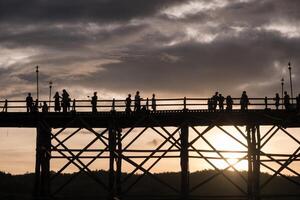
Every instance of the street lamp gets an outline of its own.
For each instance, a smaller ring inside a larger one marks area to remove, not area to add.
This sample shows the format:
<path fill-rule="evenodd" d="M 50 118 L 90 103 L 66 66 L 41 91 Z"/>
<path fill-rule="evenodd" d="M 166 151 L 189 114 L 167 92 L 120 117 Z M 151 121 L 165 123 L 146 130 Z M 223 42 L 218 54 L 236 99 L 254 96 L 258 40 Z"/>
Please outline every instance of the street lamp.
<path fill-rule="evenodd" d="M 36 66 L 36 77 L 37 91 L 37 99 L 39 99 L 39 68 L 38 70 L 39 66 Z"/>
<path fill-rule="evenodd" d="M 292 103 L 293 105 L 293 94 L 292 81 L 291 67 L 291 63 L 289 62 L 288 64 L 289 68 L 288 66 L 289 71 L 290 81 L 291 97 Z"/>
<path fill-rule="evenodd" d="M 283 108 L 283 104 L 284 104 L 283 100 L 284 96 L 283 98 L 284 90 L 283 92 L 284 84 L 284 78 L 282 78 L 281 81 L 281 90 L 282 104 L 282 110 Z"/>
<path fill-rule="evenodd" d="M 49 83 L 49 112 L 50 110 L 51 102 L 51 98 L 52 94 L 51 96 L 52 86 L 53 82 L 51 80 Z"/>

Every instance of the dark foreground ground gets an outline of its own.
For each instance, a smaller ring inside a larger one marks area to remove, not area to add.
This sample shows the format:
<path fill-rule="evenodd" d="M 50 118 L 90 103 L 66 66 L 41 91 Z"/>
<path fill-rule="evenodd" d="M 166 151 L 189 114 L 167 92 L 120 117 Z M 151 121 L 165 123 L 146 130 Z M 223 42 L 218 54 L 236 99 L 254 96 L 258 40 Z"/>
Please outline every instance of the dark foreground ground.
<path fill-rule="evenodd" d="M 31 200 L 32 198 L 34 178 L 34 174 L 12 175 L 0 172 L 0 200 Z M 107 193 L 99 184 L 85 174 L 80 174 L 69 184 L 52 199 L 75 199 L 86 200 L 93 199 L 106 199 Z M 146 175 L 133 187 L 126 193 L 126 199 L 165 199 L 171 197 L 178 198 L 179 194 L 158 182 L 154 179 Z M 191 194 L 191 199 L 219 199 L 218 196 L 226 195 L 228 200 L 233 199 L 245 199 L 237 197 L 244 195 L 229 182 L 223 175 L 220 175 L 189 194 Z M 295 183 L 288 181 L 284 178 L 276 176 L 266 187 L 262 188 L 262 199 L 296 200 L 300 200 L 300 186 Z M 199 172 L 191 173 L 190 178 L 190 188 L 192 188 L 203 181 L 217 173 L 217 171 L 209 170 Z M 154 175 L 180 191 L 180 173 L 162 173 Z M 246 191 L 247 191 L 247 183 L 238 174 L 227 170 L 226 175 L 240 187 Z M 51 185 L 51 191 L 54 192 L 74 174 L 65 174 L 54 179 Z M 105 171 L 96 171 L 94 172 L 106 185 L 108 181 L 108 173 Z M 135 175 L 122 185 L 122 190 L 126 191 L 132 183 L 140 177 L 140 175 Z M 264 183 L 271 175 L 266 174 L 261 174 L 261 183 Z M 300 182 L 300 177 L 288 177 L 295 181 Z M 283 196 L 274 198 L 272 195 L 281 195 L 286 194 L 291 196 L 285 197 Z M 247 180 L 247 172 L 242 172 L 242 174 Z M 123 174 L 122 176 L 123 180 L 127 174 Z M 149 198 L 143 197 L 148 196 Z"/>

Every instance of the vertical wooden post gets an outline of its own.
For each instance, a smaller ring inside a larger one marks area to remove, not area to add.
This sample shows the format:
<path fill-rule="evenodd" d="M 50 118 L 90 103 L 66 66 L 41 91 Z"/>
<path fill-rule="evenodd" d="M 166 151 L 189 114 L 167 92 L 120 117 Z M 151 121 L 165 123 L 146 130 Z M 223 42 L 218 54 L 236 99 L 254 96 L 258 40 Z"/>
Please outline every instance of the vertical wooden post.
<path fill-rule="evenodd" d="M 40 151 L 41 147 L 40 136 L 40 130 L 39 132 L 40 127 L 38 126 L 37 125 L 36 132 L 36 150 L 35 167 L 35 179 L 34 188 L 34 192 L 33 196 L 36 198 L 38 198 L 40 195 L 40 180 L 41 172 L 40 165 L 41 167 Z"/>
<path fill-rule="evenodd" d="M 51 130 L 43 126 L 43 127 L 44 128 L 40 129 L 41 143 L 41 178 L 42 192 L 43 196 L 49 196 L 50 194 L 50 168 L 51 148 Z"/>
<path fill-rule="evenodd" d="M 253 127 L 251 127 L 247 125 L 246 129 L 247 135 L 247 139 L 248 153 L 247 158 L 248 156 L 248 181 L 247 186 L 248 200 L 252 200 L 252 196 L 253 190 L 252 192 L 253 172 L 252 158 L 253 152 L 252 154 L 253 148 L 252 149 L 251 128 Z"/>
<path fill-rule="evenodd" d="M 181 162 L 181 199 L 185 200 L 188 199 L 189 193 L 189 164 L 188 145 L 188 140 L 189 132 L 188 128 L 190 128 L 186 125 L 185 125 L 181 127 L 180 139 L 181 143 L 181 152 L 180 156 Z"/>
<path fill-rule="evenodd" d="M 247 126 L 247 133 L 248 153 L 248 199 L 251 200 L 259 200 L 260 198 L 260 144 L 260 130 L 258 125 L 256 126 Z"/>
<path fill-rule="evenodd" d="M 254 188 L 253 186 L 254 194 L 254 199 L 256 200 L 260 200 L 260 153 L 261 143 L 260 132 L 260 128 L 258 124 L 255 128 L 254 132 L 253 130 L 253 135 L 255 138 L 255 150 L 253 172 L 255 178 L 254 179 Z"/>
<path fill-rule="evenodd" d="M 109 165 L 109 184 L 108 182 L 109 188 L 109 199 L 113 199 L 115 194 L 115 176 L 114 163 L 115 159 L 116 141 L 116 131 L 114 128 L 110 128 L 109 131 L 109 150 L 110 154 Z"/>
<path fill-rule="evenodd" d="M 35 185 L 34 194 L 35 198 L 42 198 L 49 197 L 50 193 L 50 169 L 51 147 L 51 130 L 45 126 L 44 127 L 40 121 L 36 129 L 37 130 L 36 145 L 36 153 L 35 174 Z"/>
<path fill-rule="evenodd" d="M 120 198 L 122 191 L 121 183 L 122 169 L 122 140 L 121 142 L 122 134 L 121 135 L 122 130 L 120 129 L 118 129 L 117 134 L 117 152 L 118 156 L 116 162 L 116 192 L 118 197 Z"/>

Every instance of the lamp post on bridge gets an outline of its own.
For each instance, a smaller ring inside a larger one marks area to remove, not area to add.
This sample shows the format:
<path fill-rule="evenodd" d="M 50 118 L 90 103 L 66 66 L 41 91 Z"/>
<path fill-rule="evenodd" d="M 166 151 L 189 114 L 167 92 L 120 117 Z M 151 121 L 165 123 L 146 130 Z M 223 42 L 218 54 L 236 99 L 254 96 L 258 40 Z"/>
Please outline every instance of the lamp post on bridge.
<path fill-rule="evenodd" d="M 52 89 L 52 85 L 53 83 L 51 80 L 49 83 L 49 109 L 48 110 L 50 111 L 51 102 L 51 98 L 52 94 L 51 96 Z"/>
<path fill-rule="evenodd" d="M 39 99 L 39 68 L 38 70 L 39 66 L 36 66 L 36 76 L 37 90 L 37 99 Z"/>
<path fill-rule="evenodd" d="M 283 100 L 284 96 L 283 98 L 284 92 L 283 90 L 284 86 L 284 78 L 282 78 L 281 81 L 281 90 L 282 104 L 282 110 L 283 108 L 283 104 L 284 104 Z"/>
<path fill-rule="evenodd" d="M 292 105 L 293 103 L 293 94 L 292 81 L 291 67 L 291 62 L 288 62 L 288 67 L 289 65 L 288 69 L 289 69 L 290 83 L 291 95 Z"/>

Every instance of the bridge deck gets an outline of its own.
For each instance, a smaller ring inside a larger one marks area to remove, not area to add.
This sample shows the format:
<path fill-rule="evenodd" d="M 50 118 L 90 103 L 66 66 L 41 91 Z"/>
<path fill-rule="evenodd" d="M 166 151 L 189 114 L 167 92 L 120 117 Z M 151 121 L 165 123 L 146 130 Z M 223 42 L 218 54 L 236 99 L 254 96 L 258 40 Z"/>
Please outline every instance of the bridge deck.
<path fill-rule="evenodd" d="M 228 111 L 220 111 L 210 112 L 207 110 L 163 110 L 165 111 L 150 112 L 152 111 L 142 112 L 133 112 L 129 113 L 121 112 L 100 112 L 96 113 L 86 112 L 73 112 L 63 113 L 59 112 L 39 113 L 9 112 L 4 112 L 0 113 L 0 127 L 36 127 L 39 120 L 44 120 L 50 127 L 57 128 L 63 127 L 76 128 L 87 126 L 95 128 L 107 128 L 113 123 L 121 128 L 135 127 L 166 126 L 179 126 L 185 123 L 195 126 L 222 125 L 239 125 L 239 126 L 252 124 L 253 125 L 277 125 L 285 127 L 300 127 L 300 113 L 297 111 L 273 110 L 251 110 L 245 111 L 235 110 L 227 112 Z"/>

